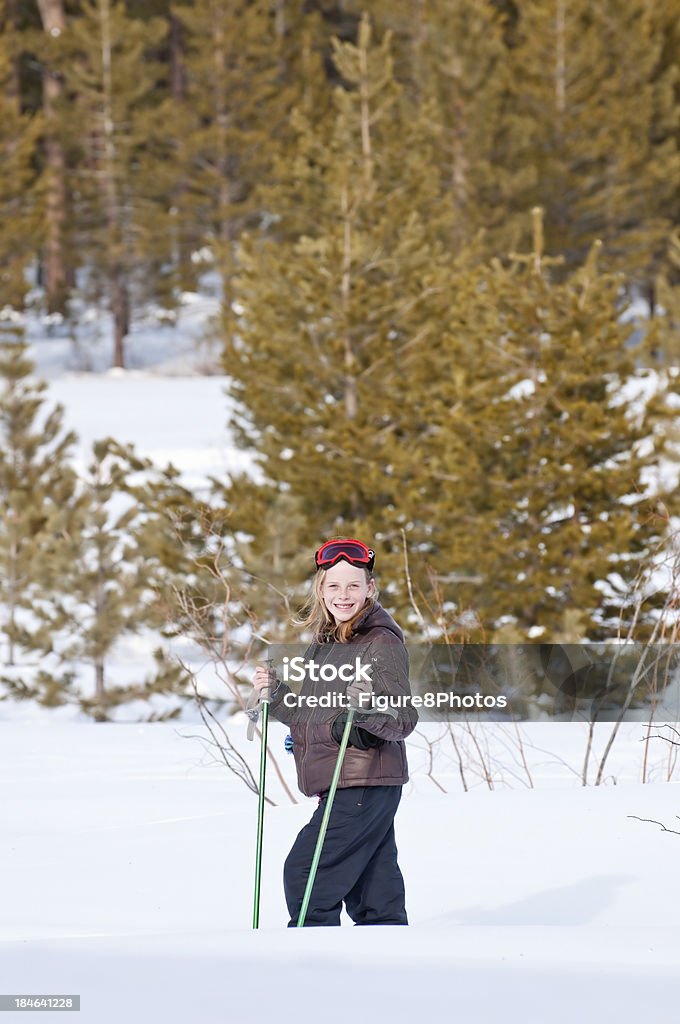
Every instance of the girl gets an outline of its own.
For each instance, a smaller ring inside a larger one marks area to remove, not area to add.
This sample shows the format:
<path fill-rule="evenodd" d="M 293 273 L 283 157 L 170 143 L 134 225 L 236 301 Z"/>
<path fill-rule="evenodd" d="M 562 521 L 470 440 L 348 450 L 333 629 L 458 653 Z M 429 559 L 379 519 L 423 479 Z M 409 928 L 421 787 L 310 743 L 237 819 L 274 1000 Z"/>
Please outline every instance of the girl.
<path fill-rule="evenodd" d="M 409 663 L 402 630 L 380 603 L 373 573 L 375 552 L 359 540 L 349 538 L 327 541 L 315 553 L 316 573 L 307 617 L 295 623 L 313 630 L 314 639 L 304 656 L 305 663 L 335 667 L 335 681 L 328 678 L 333 672 L 307 671 L 297 698 L 288 686 L 277 679 L 270 700 L 270 714 L 290 727 L 300 791 L 309 796 L 318 796 L 318 803 L 310 822 L 300 831 L 284 864 L 284 890 L 290 918 L 288 927 L 296 927 L 347 714 L 336 706 L 305 707 L 306 697 L 341 692 L 356 711 L 304 924 L 308 926 L 340 925 L 342 903 L 355 925 L 408 925 L 403 878 L 397 862 L 394 819 L 408 774 L 404 739 L 416 726 L 418 714 L 410 704 Z M 258 666 L 253 682 L 259 696 L 274 682 L 265 666 Z M 372 693 L 387 700 L 388 709 L 371 710 L 367 703 Z M 365 669 L 347 684 L 347 667 L 359 664 Z"/>

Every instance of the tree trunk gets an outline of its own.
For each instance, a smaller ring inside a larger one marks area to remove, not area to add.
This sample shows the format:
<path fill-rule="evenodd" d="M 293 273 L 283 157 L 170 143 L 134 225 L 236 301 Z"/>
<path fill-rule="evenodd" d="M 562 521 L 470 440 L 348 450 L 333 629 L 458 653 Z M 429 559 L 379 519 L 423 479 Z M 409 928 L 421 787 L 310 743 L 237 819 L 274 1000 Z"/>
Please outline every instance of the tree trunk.
<path fill-rule="evenodd" d="M 113 365 L 117 368 L 125 368 L 125 351 L 124 342 L 130 327 L 130 321 L 129 300 L 123 274 L 118 267 L 112 269 L 111 278 L 111 309 L 114 326 L 114 352 Z"/>
<path fill-rule="evenodd" d="M 44 67 L 42 79 L 43 85 L 43 106 L 46 127 L 45 131 L 46 187 L 46 245 L 44 265 L 44 278 L 48 312 L 65 312 L 69 273 L 66 266 L 64 231 L 66 211 L 65 157 L 56 121 L 57 106 L 63 91 L 63 82 L 59 73 L 48 67 Z M 45 32 L 54 37 L 61 35 L 65 28 L 64 0 L 36 0 Z"/>
<path fill-rule="evenodd" d="M 213 64 L 215 77 L 214 102 L 214 109 L 216 132 L 216 167 L 219 182 L 217 200 L 217 233 L 220 240 L 219 263 L 222 286 L 222 304 L 227 311 L 231 312 L 233 267 L 231 206 L 232 202 L 232 184 L 229 157 L 228 135 L 230 116 L 226 91 L 225 78 L 227 65 L 225 33 L 221 19 L 217 17 L 213 34 Z"/>
<path fill-rule="evenodd" d="M 97 658 L 95 661 L 95 694 L 97 703 L 103 702 L 106 694 L 105 689 L 104 666 L 103 660 Z"/>
<path fill-rule="evenodd" d="M 110 305 L 114 323 L 114 346 L 113 365 L 117 368 L 125 368 L 124 340 L 129 331 L 129 295 L 123 258 L 125 238 L 122 211 L 116 174 L 117 152 L 116 130 L 113 113 L 113 82 L 112 49 L 109 0 L 100 0 L 101 21 L 102 85 L 103 92 L 102 127 L 104 142 L 104 155 L 102 171 L 102 186 L 104 191 L 111 257 L 111 264 L 109 269 Z"/>
<path fill-rule="evenodd" d="M 418 99 L 422 98 L 425 92 L 425 79 L 427 67 L 426 60 L 423 52 L 427 29 L 427 18 L 424 6 L 424 0 L 413 0 L 413 29 L 411 37 L 411 58 L 412 76 L 416 87 Z"/>
<path fill-rule="evenodd" d="M 7 606 L 7 624 L 8 658 L 6 664 L 13 667 L 15 663 L 16 610 L 18 587 L 17 583 L 18 567 L 18 542 L 14 511 L 10 509 L 7 513 L 9 540 L 7 575 L 5 586 L 5 602 Z"/>
<path fill-rule="evenodd" d="M 4 33 L 17 31 L 18 19 L 18 0 L 5 0 L 4 10 L 0 10 L 0 31 Z M 18 112 L 21 108 L 20 58 L 16 55 L 12 61 L 11 72 L 6 93 L 7 97 L 16 101 Z"/>
<path fill-rule="evenodd" d="M 463 83 L 462 76 L 452 74 L 450 82 L 450 100 L 449 107 L 452 119 L 450 129 L 451 151 L 450 183 L 454 207 L 457 211 L 465 211 L 468 204 L 468 162 L 466 149 L 467 115 L 462 87 Z M 460 243 L 461 239 L 457 238 L 455 243 Z"/>
<path fill-rule="evenodd" d="M 183 100 L 186 96 L 186 72 L 184 62 L 184 50 L 181 24 L 176 16 L 171 12 L 169 16 L 170 28 L 169 38 L 170 48 L 170 70 L 171 92 L 174 100 Z"/>
<path fill-rule="evenodd" d="M 200 244 L 200 236 L 196 234 L 195 225 L 188 233 L 186 223 L 179 215 L 188 190 L 186 178 L 180 178 L 173 187 L 171 198 L 172 264 L 176 268 L 175 281 L 182 290 L 195 290 L 197 277 L 195 268 L 191 259 L 193 250 Z M 171 12 L 169 18 L 170 74 L 171 95 L 179 106 L 187 101 L 187 75 L 185 61 L 185 36 L 181 21 Z"/>
<path fill-rule="evenodd" d="M 97 545 L 97 583 L 94 602 L 95 624 L 95 630 L 99 632 L 101 623 L 105 613 L 106 599 L 106 570 L 104 564 L 101 537 L 101 533 Z M 97 704 L 101 706 L 105 698 L 104 656 L 101 643 L 96 641 L 93 653 L 93 659 L 95 671 L 95 696 Z"/>

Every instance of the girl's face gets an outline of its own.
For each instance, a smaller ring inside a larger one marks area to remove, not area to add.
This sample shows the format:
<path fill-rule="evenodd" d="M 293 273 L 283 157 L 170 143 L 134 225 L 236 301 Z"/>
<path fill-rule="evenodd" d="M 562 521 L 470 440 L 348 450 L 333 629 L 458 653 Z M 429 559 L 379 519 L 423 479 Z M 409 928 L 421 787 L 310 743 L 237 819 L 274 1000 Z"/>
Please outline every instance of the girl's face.
<path fill-rule="evenodd" d="M 322 594 L 327 610 L 335 619 L 336 623 L 347 621 L 363 606 L 368 596 L 372 596 L 375 590 L 373 580 L 367 581 L 365 572 L 362 568 L 353 566 L 343 559 L 327 570 L 322 587 Z"/>

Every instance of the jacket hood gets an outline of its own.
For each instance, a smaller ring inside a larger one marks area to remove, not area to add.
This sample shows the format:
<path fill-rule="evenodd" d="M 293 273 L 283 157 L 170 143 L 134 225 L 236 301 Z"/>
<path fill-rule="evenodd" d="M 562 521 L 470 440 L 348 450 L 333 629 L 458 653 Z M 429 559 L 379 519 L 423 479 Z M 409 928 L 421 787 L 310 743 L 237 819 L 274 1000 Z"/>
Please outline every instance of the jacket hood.
<path fill-rule="evenodd" d="M 364 635 L 378 627 L 386 628 L 392 632 L 402 642 L 404 642 L 404 635 L 401 629 L 394 619 L 383 607 L 380 603 L 376 601 L 373 607 L 366 610 L 353 626 L 353 634 Z"/>

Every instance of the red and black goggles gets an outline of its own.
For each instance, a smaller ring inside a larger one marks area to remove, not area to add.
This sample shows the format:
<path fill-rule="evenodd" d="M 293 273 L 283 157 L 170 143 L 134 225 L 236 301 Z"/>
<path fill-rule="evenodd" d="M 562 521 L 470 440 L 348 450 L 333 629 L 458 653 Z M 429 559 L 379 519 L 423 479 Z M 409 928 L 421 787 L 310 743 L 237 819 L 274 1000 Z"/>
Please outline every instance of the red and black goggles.
<path fill-rule="evenodd" d="M 315 562 L 317 569 L 327 569 L 334 565 L 343 558 L 353 565 L 366 568 L 371 572 L 374 566 L 375 552 L 359 540 L 348 538 L 326 541 L 315 553 Z"/>

